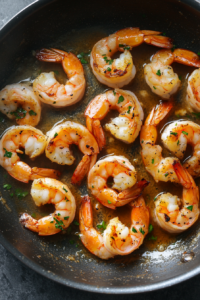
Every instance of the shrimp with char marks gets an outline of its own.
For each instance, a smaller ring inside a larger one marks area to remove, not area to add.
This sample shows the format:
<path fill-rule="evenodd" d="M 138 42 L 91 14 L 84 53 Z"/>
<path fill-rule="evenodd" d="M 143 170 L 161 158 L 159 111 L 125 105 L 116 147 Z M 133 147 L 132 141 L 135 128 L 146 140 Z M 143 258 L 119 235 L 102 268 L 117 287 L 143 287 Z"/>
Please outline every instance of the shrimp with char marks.
<path fill-rule="evenodd" d="M 38 233 L 39 235 L 46 236 L 55 234 L 61 231 L 66 229 L 71 224 L 74 219 L 76 210 L 76 202 L 74 197 L 69 189 L 67 185 L 57 180 L 48 178 L 44 178 L 40 179 L 34 179 L 31 189 L 31 194 L 36 205 L 39 206 L 51 203 L 55 205 L 55 212 L 50 215 L 37 220 L 30 216 L 29 214 L 25 213 L 20 217 L 20 222 L 28 229 Z"/>
<path fill-rule="evenodd" d="M 180 86 L 181 81 L 176 73 L 175 74 L 171 65 L 174 61 L 186 65 L 196 67 L 200 67 L 200 59 L 198 55 L 190 51 L 182 49 L 175 49 L 174 51 L 167 49 L 161 50 L 156 53 L 152 58 L 151 63 L 145 65 L 144 70 L 145 79 L 147 83 L 151 88 L 152 92 L 160 96 L 164 99 L 168 99 L 175 93 L 176 93 Z"/>
<path fill-rule="evenodd" d="M 133 48 L 138 46 L 144 42 L 148 44 L 163 48 L 172 48 L 172 41 L 170 38 L 166 37 L 160 35 L 160 32 L 147 30 L 141 30 L 138 28 L 130 28 L 132 27 L 120 30 L 113 34 L 107 37 L 102 39 L 95 44 L 92 50 L 90 57 L 90 63 L 94 74 L 99 81 L 104 84 L 112 88 L 121 88 L 126 85 L 134 78 L 136 73 L 136 69 L 133 63 L 132 56 L 129 50 Z M 118 59 L 114 59 L 110 58 L 118 51 L 123 52 Z"/>
<path fill-rule="evenodd" d="M 27 84 L 18 83 L 14 84 L 8 85 L 0 91 L 0 111 L 4 114 L 11 119 L 16 119 L 17 125 L 28 125 L 35 126 L 39 123 L 41 115 L 41 106 L 39 100 L 33 91 L 32 87 Z"/>
<path fill-rule="evenodd" d="M 130 228 L 121 223 L 121 221 L 117 217 L 110 220 L 102 236 L 93 226 L 93 219 L 91 202 L 89 197 L 85 196 L 82 200 L 81 206 L 79 211 L 80 235 L 81 240 L 85 247 L 93 254 L 97 256 L 102 259 L 107 259 L 112 258 L 117 255 L 127 255 L 139 248 L 148 232 L 149 220 L 149 211 L 145 203 L 143 198 L 141 197 L 134 201 L 132 205 L 131 216 L 131 224 Z"/>
<path fill-rule="evenodd" d="M 7 170 L 7 171 L 11 176 L 20 181 L 27 183 L 31 180 L 43 177 L 57 178 L 60 174 L 60 172 L 52 169 L 40 168 L 34 167 L 32 168 L 27 164 L 21 161 L 17 153 L 23 154 L 22 147 L 25 151 L 25 154 L 29 156 L 32 160 L 44 152 L 46 144 L 46 136 L 39 130 L 31 126 L 27 125 L 21 125 L 19 126 L 13 126 L 8 129 L 3 135 L 0 142 L 0 165 Z"/>
<path fill-rule="evenodd" d="M 107 157 L 96 162 L 96 163 L 89 172 L 88 177 L 88 187 L 91 191 L 91 192 L 101 204 L 112 209 L 125 205 L 134 199 L 138 198 L 144 189 L 149 183 L 144 179 L 138 182 L 137 181 L 137 173 L 135 169 L 131 164 L 128 159 L 122 156 L 109 156 Z M 107 182 L 111 176 L 113 179 L 113 184 L 108 182 Z"/>
<path fill-rule="evenodd" d="M 77 167 L 72 177 L 72 183 L 76 184 L 80 183 L 87 174 L 91 167 L 95 164 L 97 156 L 99 152 L 99 148 L 97 143 L 95 139 L 85 126 L 71 121 L 67 121 L 63 123 L 58 125 L 57 125 L 47 132 L 47 143 L 45 151 L 48 158 L 53 162 L 63 165 L 71 165 L 74 163 L 75 159 L 70 149 L 70 145 L 74 144 L 78 146 L 80 150 L 84 155 L 81 161 Z"/>
<path fill-rule="evenodd" d="M 186 187 L 190 187 L 190 183 L 188 180 L 187 176 L 178 178 L 175 171 L 174 172 L 173 163 L 176 161 L 178 161 L 178 159 L 174 157 L 170 157 L 162 158 L 162 149 L 160 145 L 156 145 L 157 135 L 157 127 L 161 120 L 168 114 L 172 107 L 172 105 L 169 101 L 168 103 L 161 103 L 156 107 L 154 107 L 150 113 L 145 121 L 144 125 L 142 127 L 140 135 L 140 142 L 142 149 L 141 153 L 144 165 L 146 169 L 153 177 L 156 182 L 162 181 L 166 182 L 169 181 L 173 182 L 180 183 Z M 181 173 L 184 174 L 184 172 Z"/>
<path fill-rule="evenodd" d="M 57 81 L 55 77 L 54 72 L 44 73 L 46 72 L 41 73 L 33 82 L 33 88 L 36 93 L 41 101 L 54 107 L 63 107 L 71 105 L 76 103 L 81 100 L 84 94 L 85 90 L 86 83 L 84 75 L 83 67 L 79 59 L 72 53 L 68 53 L 64 51 L 51 48 L 53 49 L 42 49 L 36 53 L 36 58 L 41 61 L 61 63 L 63 68 L 69 79 L 65 85 L 61 84 Z"/>
<path fill-rule="evenodd" d="M 156 198 L 155 205 L 155 214 L 157 222 L 163 229 L 171 233 L 180 233 L 186 230 L 192 226 L 197 220 L 199 216 L 199 190 L 194 181 L 191 175 L 185 169 L 184 171 L 190 181 L 191 185 L 188 189 L 184 187 L 183 189 L 182 200 L 175 196 L 169 193 L 164 193 L 160 195 Z M 174 162 L 174 169 L 178 176 L 182 176 L 183 169 L 179 162 Z"/>
<path fill-rule="evenodd" d="M 113 136 L 122 141 L 126 143 L 130 143 L 134 142 L 138 135 L 141 128 L 144 115 L 143 110 L 135 94 L 129 91 L 119 90 L 121 89 L 114 89 L 116 90 L 106 92 L 95 97 L 89 104 L 85 111 L 86 121 L 87 127 L 90 132 L 93 133 L 99 145 L 100 150 L 105 146 L 106 142 L 104 133 L 102 128 L 100 122 L 107 114 L 111 109 L 119 111 L 119 116 L 111 120 L 111 122 L 105 125 L 105 129 L 109 131 Z"/>

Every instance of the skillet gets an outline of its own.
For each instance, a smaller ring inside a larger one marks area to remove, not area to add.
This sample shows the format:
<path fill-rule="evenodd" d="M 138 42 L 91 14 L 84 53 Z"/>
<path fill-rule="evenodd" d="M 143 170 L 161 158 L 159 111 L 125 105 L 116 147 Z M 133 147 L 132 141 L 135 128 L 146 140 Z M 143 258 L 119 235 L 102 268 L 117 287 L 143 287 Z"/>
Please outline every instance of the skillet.
<path fill-rule="evenodd" d="M 150 291 L 173 285 L 200 273 L 200 245 L 198 245 L 198 234 L 200 226 L 199 222 L 190 229 L 187 233 L 182 235 L 175 247 L 168 247 L 164 252 L 154 251 L 149 253 L 142 248 L 137 251 L 129 261 L 110 261 L 106 262 L 86 256 L 84 252 L 77 250 L 74 244 L 67 243 L 64 235 L 48 237 L 39 237 L 35 234 L 23 229 L 19 222 L 19 212 L 28 209 L 27 201 L 14 200 L 2 187 L 5 182 L 5 172 L 1 168 L 0 184 L 2 197 L 1 202 L 0 227 L 0 243 L 20 260 L 32 269 L 53 280 L 68 286 L 88 291 L 103 293 L 124 294 Z M 198 39 L 200 31 L 199 23 L 200 17 L 200 8 L 197 1 L 171 1 L 147 0 L 85 1 L 76 0 L 75 3 L 63 0 L 51 1 L 41 0 L 29 6 L 13 18 L 0 32 L 0 60 L 1 64 L 0 75 L 0 89 L 7 84 L 11 73 L 17 69 L 23 58 L 29 55 L 33 49 L 54 46 L 59 47 L 59 38 L 63 36 L 68 32 L 76 33 L 84 28 L 91 28 L 91 35 L 95 35 L 93 28 L 104 28 L 109 33 L 130 26 L 163 31 L 173 38 L 179 47 L 188 48 L 197 53 L 200 48 Z M 180 262 L 183 251 L 193 251 L 195 255 L 191 262 L 185 263 Z M 17 188 L 25 188 L 24 184 L 16 183 L 12 179 L 12 184 Z M 77 257 L 71 259 L 76 252 Z M 54 40 L 58 42 L 54 44 Z M 6 199 L 6 203 L 2 199 Z"/>

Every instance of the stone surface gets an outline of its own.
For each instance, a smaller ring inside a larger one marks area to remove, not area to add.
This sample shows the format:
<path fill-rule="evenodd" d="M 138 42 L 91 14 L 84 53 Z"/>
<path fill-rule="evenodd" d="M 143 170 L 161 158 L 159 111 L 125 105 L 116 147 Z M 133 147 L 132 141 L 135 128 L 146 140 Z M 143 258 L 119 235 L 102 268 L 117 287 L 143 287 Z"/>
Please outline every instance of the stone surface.
<path fill-rule="evenodd" d="M 93 299 L 100 300 L 103 298 L 105 300 L 128 300 L 130 299 L 145 300 L 153 299 L 151 300 L 175 300 L 179 299 L 184 300 L 197 300 L 200 296 L 200 275 L 183 283 L 169 288 L 154 292 L 136 295 L 107 295 L 95 294 L 72 289 L 58 284 L 47 279 L 28 268 L 19 261 L 0 245 L 0 300 L 7 300 L 11 299 L 18 300 L 58 300 L 62 299 L 79 300 L 89 300 Z M 31 0 L 0 0 L 0 28 L 19 11 L 29 4 L 35 2 Z"/>

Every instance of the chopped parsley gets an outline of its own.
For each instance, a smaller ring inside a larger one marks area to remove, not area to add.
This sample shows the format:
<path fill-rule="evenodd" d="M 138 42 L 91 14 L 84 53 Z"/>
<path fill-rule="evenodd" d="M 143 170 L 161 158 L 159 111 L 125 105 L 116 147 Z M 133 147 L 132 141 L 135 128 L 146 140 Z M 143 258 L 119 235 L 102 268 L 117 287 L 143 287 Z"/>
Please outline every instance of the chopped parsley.
<path fill-rule="evenodd" d="M 128 106 L 128 108 L 127 113 L 130 114 L 130 109 L 131 111 L 132 106 Z"/>
<path fill-rule="evenodd" d="M 157 195 L 155 198 L 154 196 L 154 201 L 158 200 L 157 199 Z"/>
<path fill-rule="evenodd" d="M 200 113 L 198 113 L 192 112 L 192 113 L 196 118 L 200 119 Z"/>
<path fill-rule="evenodd" d="M 114 240 L 116 239 L 112 236 L 110 237 Z"/>
<path fill-rule="evenodd" d="M 9 190 L 10 190 L 12 186 L 9 184 L 4 184 L 3 187 L 4 189 Z"/>
<path fill-rule="evenodd" d="M 69 216 L 65 216 L 64 219 L 64 220 L 68 220 L 69 218 Z"/>
<path fill-rule="evenodd" d="M 152 224 L 149 224 L 148 231 L 149 233 L 153 231 L 154 228 Z"/>
<path fill-rule="evenodd" d="M 36 214 L 34 213 L 33 213 L 30 215 L 34 218 L 36 218 Z"/>
<path fill-rule="evenodd" d="M 10 196 L 13 197 L 14 193 L 10 193 Z"/>
<path fill-rule="evenodd" d="M 156 241 L 158 239 L 156 238 L 158 237 L 153 236 L 149 237 L 149 241 L 150 240 Z"/>
<path fill-rule="evenodd" d="M 183 79 L 182 78 L 182 76 L 179 76 L 179 80 Z"/>
<path fill-rule="evenodd" d="M 122 95 L 120 96 L 119 96 L 118 100 L 118 104 L 119 104 L 124 101 L 124 97 Z"/>
<path fill-rule="evenodd" d="M 107 58 L 107 56 L 103 56 L 103 58 L 107 64 L 108 63 L 110 66 L 112 64 L 114 60 L 110 59 Z"/>
<path fill-rule="evenodd" d="M 63 186 L 63 190 L 67 193 L 68 192 Z"/>
<path fill-rule="evenodd" d="M 153 86 L 154 89 L 157 89 L 155 88 L 157 87 Z"/>
<path fill-rule="evenodd" d="M 79 222 L 75 220 L 73 223 L 75 225 L 79 226 Z"/>
<path fill-rule="evenodd" d="M 54 101 L 53 104 L 56 104 L 56 101 Z"/>
<path fill-rule="evenodd" d="M 154 159 L 152 159 L 152 164 L 154 164 Z"/>
<path fill-rule="evenodd" d="M 68 241 L 71 243 L 69 244 L 73 244 L 72 245 L 76 242 L 73 240 Z"/>
<path fill-rule="evenodd" d="M 123 44 L 119 44 L 120 49 L 121 48 L 124 48 L 124 50 L 130 50 L 130 46 L 128 46 Z"/>
<path fill-rule="evenodd" d="M 133 226 L 132 228 L 132 232 L 137 233 L 137 231 Z"/>
<path fill-rule="evenodd" d="M 113 91 L 114 97 L 116 94 L 115 90 L 114 89 Z"/>
<path fill-rule="evenodd" d="M 57 75 L 59 75 L 59 71 L 55 70 L 54 69 L 54 73 Z"/>
<path fill-rule="evenodd" d="M 30 193 L 26 191 L 22 191 L 21 189 L 16 189 L 15 193 L 18 199 L 23 200 L 21 199 L 25 197 Z"/>
<path fill-rule="evenodd" d="M 60 216 L 62 214 L 59 213 L 56 215 Z"/>
<path fill-rule="evenodd" d="M 54 136 L 54 138 L 58 136 L 58 133 L 55 133 Z"/>
<path fill-rule="evenodd" d="M 38 114 L 32 110 L 30 110 L 29 113 L 30 116 L 36 116 Z"/>
<path fill-rule="evenodd" d="M 87 64 L 87 61 L 83 58 L 80 59 L 80 60 L 82 64 Z"/>
<path fill-rule="evenodd" d="M 93 188 L 94 188 L 93 184 L 92 187 Z"/>
<path fill-rule="evenodd" d="M 19 108 L 15 111 L 10 113 L 10 114 L 15 116 L 16 119 L 23 119 L 26 115 L 27 111 L 22 108 Z"/>
<path fill-rule="evenodd" d="M 64 230 L 63 225 L 64 227 L 63 221 L 61 220 L 59 220 L 54 217 L 53 219 L 54 219 L 56 223 L 55 224 L 55 228 L 57 229 Z"/>
<path fill-rule="evenodd" d="M 186 207 L 188 210 L 192 211 L 193 209 L 193 205 Z"/>
<path fill-rule="evenodd" d="M 200 52 L 198 52 L 197 55 L 200 56 Z"/>
<path fill-rule="evenodd" d="M 180 141 L 179 143 L 179 139 L 177 142 L 177 145 L 179 145 Z"/>
<path fill-rule="evenodd" d="M 176 47 L 176 45 L 173 45 L 173 48 L 172 46 L 171 50 L 173 53 Z"/>
<path fill-rule="evenodd" d="M 109 200 L 108 199 L 108 204 L 112 204 L 113 203 Z"/>
<path fill-rule="evenodd" d="M 188 132 L 184 131 L 181 132 L 185 135 L 188 135 Z"/>
<path fill-rule="evenodd" d="M 169 174 L 170 173 L 165 173 L 165 177 L 167 177 Z"/>
<path fill-rule="evenodd" d="M 12 156 L 12 152 L 7 151 L 4 147 L 3 149 L 5 150 L 4 158 L 5 157 L 11 158 Z"/>
<path fill-rule="evenodd" d="M 109 71 L 110 73 L 111 69 L 110 66 L 109 68 L 108 66 L 107 71 Z"/>
<path fill-rule="evenodd" d="M 102 223 L 97 225 L 97 228 L 100 229 L 105 230 L 107 227 L 106 223 L 104 222 L 106 221 L 102 221 Z"/>
<path fill-rule="evenodd" d="M 161 76 L 161 73 L 160 68 L 156 73 L 156 75 Z"/>
<path fill-rule="evenodd" d="M 175 135 L 175 136 L 179 133 L 175 132 L 170 132 L 171 135 Z"/>
<path fill-rule="evenodd" d="M 142 234 L 143 236 L 145 233 L 145 232 L 142 228 L 142 226 L 139 230 Z"/>

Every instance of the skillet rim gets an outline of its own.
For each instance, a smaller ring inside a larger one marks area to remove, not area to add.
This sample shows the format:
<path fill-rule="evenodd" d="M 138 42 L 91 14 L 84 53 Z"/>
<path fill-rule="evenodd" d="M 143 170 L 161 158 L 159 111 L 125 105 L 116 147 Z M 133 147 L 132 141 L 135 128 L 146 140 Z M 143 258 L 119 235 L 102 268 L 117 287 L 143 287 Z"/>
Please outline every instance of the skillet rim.
<path fill-rule="evenodd" d="M 62 277 L 46 270 L 40 265 L 26 257 L 17 250 L 12 244 L 7 241 L 0 232 L 0 244 L 20 261 L 27 266 L 41 275 L 56 282 L 69 287 L 89 292 L 93 292 L 105 294 L 131 294 L 142 293 L 159 290 L 164 288 L 169 287 L 182 282 L 200 274 L 200 265 L 195 268 L 191 271 L 177 277 L 166 280 L 159 283 L 149 284 L 144 286 L 132 287 L 125 287 L 121 288 L 115 287 L 116 288 L 108 287 L 99 287 L 87 284 L 81 283 L 77 283 L 73 281 Z M 57 1 L 55 0 L 35 0 L 34 2 L 28 5 L 22 9 L 11 18 L 0 30 L 0 39 L 4 36 L 6 36 L 12 28 L 29 15 L 39 9 L 48 4 Z M 186 4 L 200 11 L 200 2 L 196 2 L 199 0 L 176 0 Z"/>

